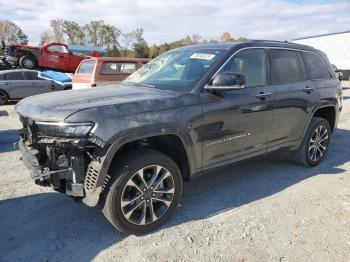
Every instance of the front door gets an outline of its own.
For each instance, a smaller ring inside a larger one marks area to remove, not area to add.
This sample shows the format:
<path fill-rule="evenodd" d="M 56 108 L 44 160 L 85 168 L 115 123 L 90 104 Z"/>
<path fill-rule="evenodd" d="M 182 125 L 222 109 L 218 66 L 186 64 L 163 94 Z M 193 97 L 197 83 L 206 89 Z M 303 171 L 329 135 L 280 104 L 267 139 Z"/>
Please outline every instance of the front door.
<path fill-rule="evenodd" d="M 48 45 L 46 55 L 41 56 L 40 66 L 44 67 L 66 71 L 67 70 L 67 66 L 69 63 L 69 52 L 66 47 L 67 46 L 57 44 L 53 44 L 49 46 Z"/>
<path fill-rule="evenodd" d="M 202 94 L 203 108 L 203 126 L 197 128 L 198 139 L 202 143 L 203 149 L 203 169 L 210 168 L 252 156 L 261 154 L 266 152 L 268 139 L 272 122 L 273 114 L 271 107 L 271 102 L 273 88 L 267 84 L 266 50 L 257 48 L 255 49 L 248 49 L 240 51 L 230 59 L 226 65 L 221 69 L 219 73 L 226 72 L 244 74 L 246 78 L 246 83 L 244 88 L 230 91 L 220 91 L 220 93 L 206 93 Z"/>
<path fill-rule="evenodd" d="M 31 85 L 30 81 L 26 80 L 22 71 L 12 71 L 5 74 L 4 75 L 4 81 L 2 81 L 4 86 L 8 92 L 11 99 L 15 99 L 24 98 L 30 96 L 30 89 Z"/>

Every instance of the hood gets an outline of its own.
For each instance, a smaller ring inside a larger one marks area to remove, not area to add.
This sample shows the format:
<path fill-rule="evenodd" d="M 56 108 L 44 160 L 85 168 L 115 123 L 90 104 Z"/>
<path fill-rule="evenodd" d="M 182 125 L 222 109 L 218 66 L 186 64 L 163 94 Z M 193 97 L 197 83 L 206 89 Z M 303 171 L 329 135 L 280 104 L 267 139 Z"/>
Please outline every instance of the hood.
<path fill-rule="evenodd" d="M 11 44 L 10 47 L 16 47 L 28 49 L 39 49 L 39 47 L 37 46 L 33 46 L 17 43 L 15 44 Z"/>
<path fill-rule="evenodd" d="M 130 114 L 162 109 L 176 106 L 173 99 L 182 95 L 182 93 L 145 87 L 125 85 L 116 85 L 89 89 L 62 91 L 34 96 L 26 98 L 19 102 L 16 106 L 16 110 L 19 115 L 29 118 L 35 121 L 44 121 L 61 122 L 71 115 L 77 112 L 93 108 L 100 108 L 104 107 L 108 110 L 113 108 L 114 112 L 116 108 L 124 110 L 116 110 L 123 114 Z M 129 106 L 126 104 L 136 104 L 140 106 Z M 150 103 L 151 100 L 155 103 Z"/>

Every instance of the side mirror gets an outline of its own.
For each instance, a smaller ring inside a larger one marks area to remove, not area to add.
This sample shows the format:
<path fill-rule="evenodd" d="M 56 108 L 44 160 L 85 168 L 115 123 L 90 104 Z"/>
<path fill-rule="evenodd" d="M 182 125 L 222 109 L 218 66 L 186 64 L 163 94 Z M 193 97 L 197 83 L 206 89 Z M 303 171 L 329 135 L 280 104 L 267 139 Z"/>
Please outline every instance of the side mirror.
<path fill-rule="evenodd" d="M 212 81 L 211 85 L 208 85 L 204 88 L 207 90 L 219 90 L 226 91 L 238 89 L 241 89 L 245 87 L 246 80 L 244 75 L 243 74 L 233 73 L 220 73 L 216 75 Z"/>
<path fill-rule="evenodd" d="M 337 71 L 339 72 L 336 72 L 337 76 L 340 81 L 343 80 L 343 73 L 341 71 Z"/>
<path fill-rule="evenodd" d="M 335 71 L 333 72 L 339 72 L 338 68 L 333 64 L 331 65 L 333 70 Z"/>
<path fill-rule="evenodd" d="M 343 78 L 343 74 L 334 64 L 330 65 L 332 66 L 332 68 L 336 74 L 336 77 L 341 81 Z"/>

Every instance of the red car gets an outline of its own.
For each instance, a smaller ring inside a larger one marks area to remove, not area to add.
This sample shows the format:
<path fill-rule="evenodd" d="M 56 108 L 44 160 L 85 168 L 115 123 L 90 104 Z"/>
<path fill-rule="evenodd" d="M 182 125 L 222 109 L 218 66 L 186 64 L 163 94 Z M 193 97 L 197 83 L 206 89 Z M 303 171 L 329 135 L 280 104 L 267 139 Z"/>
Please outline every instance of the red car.
<path fill-rule="evenodd" d="M 80 63 L 87 56 L 74 54 L 70 52 L 67 45 L 62 43 L 56 42 L 50 42 L 40 46 L 31 46 L 19 44 L 14 44 L 5 47 L 3 43 L 3 47 L 5 50 L 5 58 L 6 62 L 20 66 L 27 69 L 42 68 L 46 68 L 64 72 L 74 72 Z M 88 56 L 95 56 L 97 57 L 102 56 L 102 53 L 95 51 L 91 51 Z"/>

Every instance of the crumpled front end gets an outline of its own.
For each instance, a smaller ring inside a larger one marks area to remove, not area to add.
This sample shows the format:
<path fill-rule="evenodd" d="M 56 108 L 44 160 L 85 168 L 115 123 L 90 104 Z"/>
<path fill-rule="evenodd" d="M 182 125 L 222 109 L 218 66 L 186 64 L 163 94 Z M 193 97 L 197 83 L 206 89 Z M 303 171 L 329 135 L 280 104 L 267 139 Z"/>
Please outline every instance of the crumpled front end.
<path fill-rule="evenodd" d="M 84 199 L 88 197 L 88 192 L 95 189 L 97 180 L 101 169 L 101 160 L 105 154 L 106 143 L 90 133 L 86 135 L 78 135 L 74 136 L 68 135 L 64 136 L 56 136 L 50 133 L 51 128 L 43 128 L 42 123 L 33 121 L 20 115 L 23 128 L 18 131 L 21 138 L 19 142 L 19 148 L 22 155 L 21 159 L 30 171 L 35 183 L 42 186 L 50 186 L 55 190 L 66 194 L 70 196 Z M 70 130 L 71 132 L 77 130 L 81 132 L 81 126 L 72 126 L 75 128 Z M 89 200 L 86 204 L 90 205 Z M 91 205 L 95 205 L 97 203 L 92 203 Z"/>
<path fill-rule="evenodd" d="M 4 51 L 4 57 L 6 62 L 11 64 L 15 64 L 18 63 L 18 57 L 15 56 L 14 52 L 14 48 L 10 46 L 5 46 Z"/>

